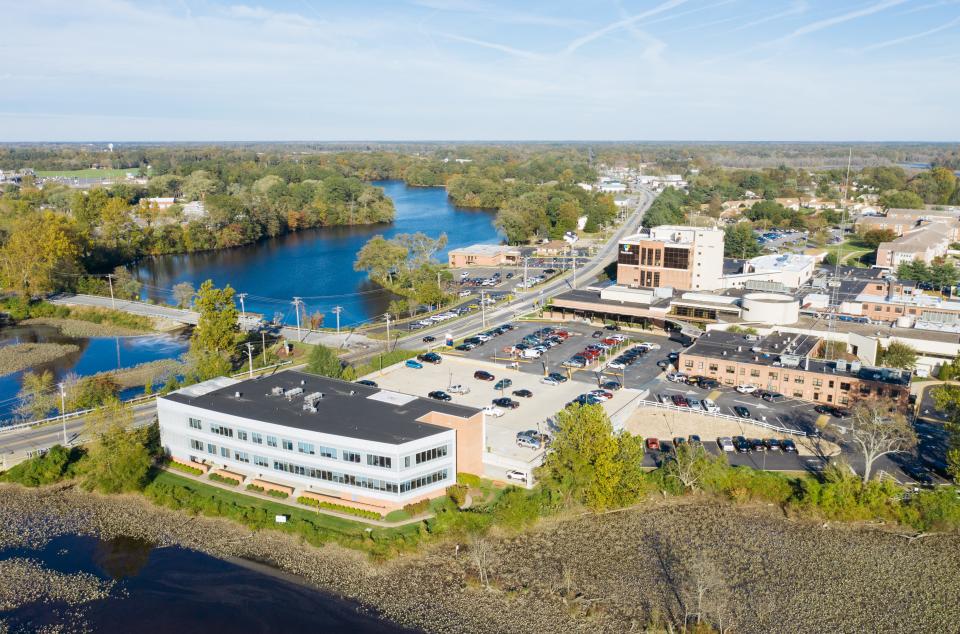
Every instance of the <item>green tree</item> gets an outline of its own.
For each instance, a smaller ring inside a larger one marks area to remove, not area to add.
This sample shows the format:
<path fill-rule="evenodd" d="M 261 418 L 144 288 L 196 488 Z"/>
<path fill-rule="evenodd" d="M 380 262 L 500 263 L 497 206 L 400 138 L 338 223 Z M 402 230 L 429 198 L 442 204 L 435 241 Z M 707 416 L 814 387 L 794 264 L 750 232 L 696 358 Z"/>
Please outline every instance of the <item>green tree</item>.
<path fill-rule="evenodd" d="M 917 351 L 907 344 L 894 341 L 887 348 L 883 350 L 880 359 L 881 365 L 886 367 L 897 368 L 907 370 L 913 370 L 916 365 L 918 357 Z"/>
<path fill-rule="evenodd" d="M 232 354 L 241 337 L 239 333 L 237 308 L 234 303 L 234 290 L 228 285 L 221 289 L 214 287 L 212 280 L 205 280 L 196 295 L 195 308 L 199 313 L 199 319 L 191 340 L 191 346 L 199 351 Z"/>
<path fill-rule="evenodd" d="M 889 190 L 884 192 L 879 199 L 880 205 L 885 209 L 897 208 L 910 209 L 922 209 L 924 206 L 924 200 L 914 192 L 908 191 Z"/>
<path fill-rule="evenodd" d="M 859 236 L 860 241 L 868 248 L 873 249 L 877 249 L 880 244 L 884 242 L 889 242 L 893 240 L 897 237 L 894 231 L 887 229 L 875 229 L 866 232 Z"/>
<path fill-rule="evenodd" d="M 56 408 L 58 401 L 58 395 L 55 391 L 53 374 L 48 369 L 38 373 L 30 372 L 25 372 L 22 379 L 22 386 L 18 394 L 18 404 L 17 411 L 20 416 L 34 420 L 43 419 Z"/>
<path fill-rule="evenodd" d="M 933 388 L 933 395 L 936 408 L 946 414 L 949 421 L 946 426 L 949 436 L 946 454 L 947 469 L 955 481 L 960 483 L 960 385 L 952 384 L 943 384 Z"/>
<path fill-rule="evenodd" d="M 141 282 L 135 278 L 127 268 L 122 266 L 117 266 L 113 272 L 113 286 L 115 296 L 126 299 L 135 300 L 139 299 L 142 286 Z"/>
<path fill-rule="evenodd" d="M 724 243 L 724 256 L 730 258 L 747 259 L 755 257 L 760 254 L 761 250 L 751 225 L 745 222 L 741 222 L 733 225 L 728 225 L 725 230 Z"/>
<path fill-rule="evenodd" d="M 333 350 L 326 346 L 317 344 L 310 352 L 306 369 L 307 372 L 323 376 L 340 379 L 344 378 L 344 365 Z"/>
<path fill-rule="evenodd" d="M 366 272 L 372 280 L 386 286 L 392 285 L 397 274 L 404 268 L 408 255 L 407 249 L 403 246 L 385 238 L 380 234 L 370 239 L 359 251 L 354 266 L 354 270 Z"/>
<path fill-rule="evenodd" d="M 956 267 L 952 262 L 948 262 L 941 260 L 937 260 L 929 268 L 929 274 L 928 281 L 937 288 L 951 287 L 956 285 L 960 276 Z"/>
<path fill-rule="evenodd" d="M 900 264 L 897 270 L 897 277 L 902 280 L 909 280 L 919 282 L 927 282 L 930 278 L 930 271 L 926 264 L 921 259 L 908 262 L 904 262 Z"/>
<path fill-rule="evenodd" d="M 14 222 L 6 242 L 0 250 L 0 282 L 4 287 L 25 295 L 41 295 L 70 285 L 81 270 L 79 260 L 81 253 L 81 241 L 71 220 L 65 216 L 50 211 L 39 213 L 31 213 Z"/>
<path fill-rule="evenodd" d="M 87 437 L 93 439 L 88 445 L 88 455 L 82 466 L 83 484 L 85 488 L 105 493 L 119 493 L 140 490 L 144 485 L 152 460 L 146 446 L 148 432 L 144 429 L 132 429 L 134 421 L 132 409 L 115 399 L 92 414 L 88 418 L 85 430 Z"/>
<path fill-rule="evenodd" d="M 172 293 L 178 307 L 184 308 L 188 308 L 192 305 L 196 292 L 196 291 L 192 284 L 188 282 L 180 282 L 173 286 Z"/>

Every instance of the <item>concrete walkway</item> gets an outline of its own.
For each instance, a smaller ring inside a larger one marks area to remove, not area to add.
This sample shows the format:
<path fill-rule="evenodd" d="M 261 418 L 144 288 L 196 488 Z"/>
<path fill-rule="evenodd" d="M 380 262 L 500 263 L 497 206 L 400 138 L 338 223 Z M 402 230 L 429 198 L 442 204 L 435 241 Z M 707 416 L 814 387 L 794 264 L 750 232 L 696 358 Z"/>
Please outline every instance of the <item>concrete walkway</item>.
<path fill-rule="evenodd" d="M 312 512 L 358 523 L 383 528 L 397 528 L 416 523 L 433 518 L 432 513 L 396 522 L 390 522 L 382 520 L 375 520 L 327 509 L 301 504 L 297 502 L 294 496 L 284 499 L 273 497 L 266 494 L 246 490 L 244 482 L 236 487 L 211 480 L 207 477 L 195 475 L 167 467 L 160 468 L 174 475 L 206 485 L 253 498 L 283 505 L 293 508 Z"/>

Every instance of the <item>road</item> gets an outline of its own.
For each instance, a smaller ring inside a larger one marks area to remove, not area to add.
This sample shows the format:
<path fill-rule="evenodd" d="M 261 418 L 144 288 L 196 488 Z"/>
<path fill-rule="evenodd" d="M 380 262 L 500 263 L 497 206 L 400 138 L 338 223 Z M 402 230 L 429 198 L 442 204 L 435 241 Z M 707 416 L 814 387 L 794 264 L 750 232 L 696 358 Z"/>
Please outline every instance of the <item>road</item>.
<path fill-rule="evenodd" d="M 450 334 L 456 339 L 505 322 L 532 311 L 538 302 L 542 302 L 562 292 L 576 288 L 583 288 L 590 284 L 615 257 L 619 241 L 625 236 L 637 231 L 643 215 L 655 198 L 654 193 L 641 189 L 638 193 L 639 204 L 594 256 L 586 266 L 576 271 L 576 284 L 570 275 L 545 283 L 542 287 L 519 293 L 518 297 L 504 304 L 494 306 L 484 312 L 476 313 L 455 322 L 429 327 L 399 338 L 393 345 L 409 349 L 422 348 L 422 337 L 430 335 L 442 341 L 446 334 Z"/>
<path fill-rule="evenodd" d="M 64 425 L 55 422 L 40 426 L 8 431 L 0 431 L 0 466 L 8 468 L 28 457 L 33 452 L 47 449 L 57 444 L 64 444 Z M 151 424 L 156 416 L 156 401 L 152 399 L 133 406 L 135 428 Z M 65 426 L 67 444 L 72 445 L 80 444 L 88 440 L 83 434 L 86 420 L 82 417 L 67 420 Z"/>

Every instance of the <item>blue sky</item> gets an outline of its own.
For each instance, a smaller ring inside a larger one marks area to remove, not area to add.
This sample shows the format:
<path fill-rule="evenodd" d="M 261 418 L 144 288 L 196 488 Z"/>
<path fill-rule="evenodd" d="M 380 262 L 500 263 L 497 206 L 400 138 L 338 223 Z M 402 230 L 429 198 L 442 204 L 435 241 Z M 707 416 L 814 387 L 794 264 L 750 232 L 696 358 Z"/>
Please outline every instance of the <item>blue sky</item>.
<path fill-rule="evenodd" d="M 375 2 L 331 0 L 238 1 L 0 0 L 0 141 L 93 140 L 417 140 L 421 139 L 800 140 L 959 140 L 960 131 L 960 0 L 646 0 L 510 2 L 459 0 L 422 0 Z"/>

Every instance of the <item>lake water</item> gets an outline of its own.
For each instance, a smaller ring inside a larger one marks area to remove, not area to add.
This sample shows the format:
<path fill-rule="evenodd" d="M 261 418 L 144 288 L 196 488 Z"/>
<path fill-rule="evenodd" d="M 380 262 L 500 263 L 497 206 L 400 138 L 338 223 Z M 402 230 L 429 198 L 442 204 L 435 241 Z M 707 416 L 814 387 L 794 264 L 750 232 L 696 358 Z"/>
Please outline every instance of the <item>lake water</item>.
<path fill-rule="evenodd" d="M 493 212 L 455 208 L 442 188 L 411 188 L 401 181 L 377 181 L 375 185 L 382 187 L 395 204 L 396 214 L 392 224 L 321 228 L 289 234 L 238 248 L 192 254 L 154 257 L 143 260 L 134 269 L 135 276 L 145 284 L 144 296 L 170 302 L 170 289 L 179 282 L 188 281 L 196 286 L 211 278 L 218 287 L 228 283 L 239 292 L 249 293 L 244 303 L 247 310 L 263 314 L 268 320 L 278 314 L 290 324 L 296 319 L 291 303 L 294 296 L 302 297 L 308 313 L 323 311 L 328 327 L 335 324 L 332 308 L 342 306 L 341 325 L 360 323 L 385 313 L 393 294 L 369 282 L 365 274 L 352 270 L 357 253 L 372 236 L 381 234 L 388 238 L 400 233 L 422 232 L 434 238 L 445 232 L 449 238 L 447 248 L 436 257 L 445 262 L 447 250 L 476 243 L 497 243 L 502 239 L 493 225 Z"/>
<path fill-rule="evenodd" d="M 110 597 L 75 607 L 58 604 L 33 603 L 9 612 L 0 612 L 0 618 L 8 621 L 11 632 L 32 632 L 44 627 L 61 625 L 65 631 L 87 631 L 113 633 L 154 633 L 203 632 L 207 634 L 247 632 L 341 632 L 355 634 L 399 634 L 412 632 L 362 611 L 356 604 L 293 582 L 287 579 L 178 547 L 155 548 L 149 543 L 123 537 L 104 541 L 92 537 L 67 535 L 53 539 L 42 550 L 12 549 L 0 552 L 0 559 L 22 557 L 41 562 L 45 568 L 68 574 L 82 572 L 117 581 Z"/>
<path fill-rule="evenodd" d="M 188 342 L 184 337 L 164 334 L 124 337 L 71 338 L 64 335 L 55 327 L 40 325 L 18 325 L 0 329 L 0 346 L 22 343 L 62 343 L 78 345 L 80 351 L 30 369 L 35 372 L 50 370 L 57 381 L 71 372 L 83 376 L 105 371 L 129 367 L 142 363 L 168 358 L 176 358 L 187 350 Z M 17 405 L 16 396 L 22 384 L 23 371 L 0 376 L 0 420 L 8 419 Z M 132 388 L 121 395 L 126 398 L 142 390 L 142 388 Z"/>

